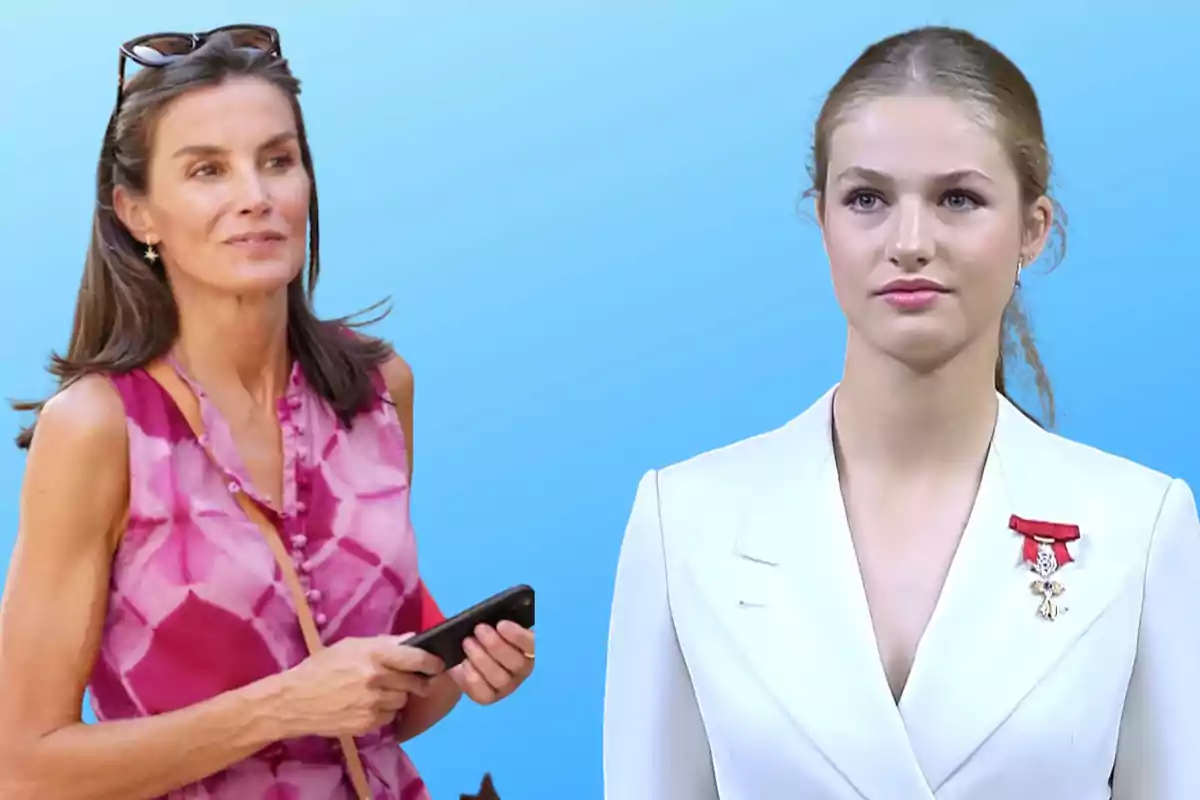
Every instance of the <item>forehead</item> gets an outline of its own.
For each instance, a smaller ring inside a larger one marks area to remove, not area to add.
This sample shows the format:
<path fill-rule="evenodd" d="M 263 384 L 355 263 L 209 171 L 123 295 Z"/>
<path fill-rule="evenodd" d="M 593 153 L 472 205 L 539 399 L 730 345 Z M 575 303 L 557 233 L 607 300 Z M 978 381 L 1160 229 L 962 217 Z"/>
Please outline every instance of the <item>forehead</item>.
<path fill-rule="evenodd" d="M 264 80 L 255 78 L 237 78 L 190 91 L 171 102 L 160 117 L 155 132 L 156 145 L 173 149 L 190 145 L 214 146 L 227 149 L 256 148 L 266 140 L 284 133 L 296 132 L 296 121 L 289 100 L 283 91 Z"/>
<path fill-rule="evenodd" d="M 995 131 L 986 125 L 986 118 L 978 108 L 964 102 L 938 96 L 899 96 L 872 99 L 854 107 L 840 122 L 831 133 L 829 153 L 829 174 L 831 178 L 850 167 L 866 168 L 901 178 L 940 174 L 964 170 L 976 170 L 996 179 L 1012 172 L 1009 162 Z"/>

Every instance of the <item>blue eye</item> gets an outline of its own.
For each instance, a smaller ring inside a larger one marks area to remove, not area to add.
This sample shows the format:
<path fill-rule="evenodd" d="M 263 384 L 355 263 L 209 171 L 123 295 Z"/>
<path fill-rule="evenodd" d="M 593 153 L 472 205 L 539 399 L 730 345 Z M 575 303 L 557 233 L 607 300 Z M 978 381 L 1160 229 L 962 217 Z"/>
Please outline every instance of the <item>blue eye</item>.
<path fill-rule="evenodd" d="M 877 192 L 862 190 L 856 190 L 849 193 L 844 200 L 845 205 L 855 211 L 864 212 L 870 212 L 876 210 L 883 201 L 881 196 Z"/>
<path fill-rule="evenodd" d="M 984 205 L 982 201 L 973 194 L 959 190 L 955 190 L 946 193 L 942 200 L 943 204 L 952 211 L 965 211 L 974 209 Z"/>

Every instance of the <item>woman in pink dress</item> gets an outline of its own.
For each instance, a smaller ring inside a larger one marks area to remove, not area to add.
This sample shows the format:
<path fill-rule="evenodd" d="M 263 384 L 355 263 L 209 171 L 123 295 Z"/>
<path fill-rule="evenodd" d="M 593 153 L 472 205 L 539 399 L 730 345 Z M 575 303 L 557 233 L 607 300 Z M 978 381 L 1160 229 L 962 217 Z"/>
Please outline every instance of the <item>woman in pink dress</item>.
<path fill-rule="evenodd" d="M 297 100 L 299 90 L 270 27 L 238 26 L 204 34 L 144 36 L 123 46 L 121 55 L 144 67 L 121 90 L 101 154 L 93 231 L 68 351 L 51 366 L 61 385 L 18 441 L 29 449 L 17 541 L 0 618 L 0 797 L 332 800 L 415 800 L 428 797 L 424 784 L 399 745 L 443 719 L 463 694 L 489 704 L 510 694 L 533 671 L 533 633 L 513 625 L 482 627 L 465 644 L 468 660 L 451 669 L 403 640 L 441 618 L 421 582 L 408 510 L 412 465 L 412 373 L 385 343 L 316 317 L 309 302 L 319 269 L 317 199 L 310 153 Z M 98 725 L 82 724 L 79 711 L 85 689 L 90 689 Z"/>

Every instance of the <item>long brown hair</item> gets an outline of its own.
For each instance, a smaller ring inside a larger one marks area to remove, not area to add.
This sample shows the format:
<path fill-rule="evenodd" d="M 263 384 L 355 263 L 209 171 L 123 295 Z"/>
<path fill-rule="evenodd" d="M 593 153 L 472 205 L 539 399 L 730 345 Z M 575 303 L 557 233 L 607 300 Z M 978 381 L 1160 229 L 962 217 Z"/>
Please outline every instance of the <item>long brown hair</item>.
<path fill-rule="evenodd" d="M 384 362 L 392 352 L 383 341 L 350 330 L 378 321 L 387 311 L 364 321 L 317 319 L 311 304 L 319 273 L 319 218 L 315 174 L 299 101 L 300 85 L 284 59 L 261 51 L 235 48 L 227 36 L 218 35 L 189 55 L 164 67 L 142 69 L 126 83 L 119 108 L 110 120 L 101 149 L 91 236 L 76 304 L 71 336 L 65 355 L 53 354 L 47 370 L 57 378 L 59 391 L 86 374 L 119 374 L 143 367 L 168 353 L 178 334 L 178 309 L 160 261 L 151 266 L 141 256 L 141 247 L 116 216 L 113 201 L 114 187 L 121 186 L 144 194 L 156 123 L 167 106 L 179 96 L 201 87 L 217 85 L 232 77 L 253 77 L 269 82 L 288 96 L 295 116 L 302 162 L 312 182 L 309 216 L 309 257 L 307 269 L 288 286 L 288 346 L 315 392 L 328 403 L 345 426 L 376 398 L 369 371 Z M 18 448 L 30 447 L 37 418 L 16 437 Z M 17 410 L 39 412 L 46 401 L 12 403 Z M 386 300 L 366 310 L 377 311 Z"/>
<path fill-rule="evenodd" d="M 1051 165 L 1039 104 L 1034 90 L 1019 68 L 993 46 L 964 30 L 935 26 L 915 29 L 880 40 L 866 49 L 838 80 L 826 98 L 816 122 L 809 170 L 811 190 L 821 204 L 827 178 L 831 134 L 848 112 L 869 99 L 915 92 L 933 93 L 972 103 L 995 131 L 1018 175 L 1022 202 L 1028 206 L 1043 196 L 1049 196 Z M 1017 290 L 1006 309 L 1000 335 L 1000 349 L 995 371 L 995 388 L 1011 401 L 1008 363 L 1019 352 L 1032 375 L 1046 424 L 1053 426 L 1056 412 L 1053 392 Z M 1052 267 L 1065 255 L 1065 217 L 1054 199 Z"/>

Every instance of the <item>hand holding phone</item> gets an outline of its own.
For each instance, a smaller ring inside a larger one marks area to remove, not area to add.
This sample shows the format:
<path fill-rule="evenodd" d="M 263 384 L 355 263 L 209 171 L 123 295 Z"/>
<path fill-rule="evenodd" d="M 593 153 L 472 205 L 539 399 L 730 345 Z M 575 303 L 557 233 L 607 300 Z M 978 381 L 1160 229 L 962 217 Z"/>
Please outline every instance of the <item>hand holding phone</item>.
<path fill-rule="evenodd" d="M 423 650 L 440 658 L 448 670 L 467 659 L 463 644 L 466 639 L 473 636 L 476 628 L 481 624 L 494 628 L 502 622 L 508 621 L 527 629 L 532 629 L 534 625 L 535 593 L 529 585 L 518 585 L 497 594 L 448 619 L 437 625 L 404 641 L 405 645 Z"/>

